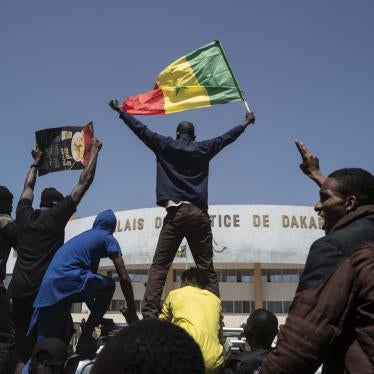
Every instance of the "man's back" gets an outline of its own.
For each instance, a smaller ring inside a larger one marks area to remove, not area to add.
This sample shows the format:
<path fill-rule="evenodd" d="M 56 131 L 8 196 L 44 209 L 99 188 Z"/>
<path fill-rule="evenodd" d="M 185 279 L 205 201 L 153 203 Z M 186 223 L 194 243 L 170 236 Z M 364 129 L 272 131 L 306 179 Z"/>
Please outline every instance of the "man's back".
<path fill-rule="evenodd" d="M 73 201 L 70 196 L 68 196 L 51 208 L 47 210 L 32 209 L 32 201 L 28 199 L 21 199 L 17 207 L 16 217 L 17 227 L 17 259 L 14 270 L 12 280 L 9 287 L 9 292 L 12 297 L 24 297 L 36 293 L 39 287 L 42 278 L 47 268 L 50 261 L 57 250 L 64 243 L 64 232 L 66 224 L 76 209 L 76 205 Z"/>
<path fill-rule="evenodd" d="M 237 353 L 233 353 L 230 357 L 225 363 L 225 367 L 224 374 L 253 374 L 258 373 L 258 370 L 261 365 L 263 361 L 270 351 L 270 349 L 259 348 L 253 351 L 248 351 Z"/>
<path fill-rule="evenodd" d="M 223 360 L 223 348 L 220 339 L 222 325 L 221 308 L 221 302 L 217 296 L 206 290 L 191 286 L 186 286 L 170 292 L 165 302 L 159 318 L 167 320 L 181 327 L 190 334 L 199 345 L 203 355 L 206 367 L 212 369 L 222 366 Z"/>
<path fill-rule="evenodd" d="M 205 210 L 208 208 L 208 189 L 209 161 L 226 146 L 232 143 L 243 133 L 244 129 L 242 125 L 235 126 L 230 130 L 220 136 L 210 139 L 198 142 L 189 134 L 183 133 L 176 139 L 163 136 L 152 131 L 134 117 L 122 111 L 120 116 L 128 126 L 138 137 L 147 146 L 155 153 L 157 161 L 157 182 L 156 186 L 157 204 L 161 206 L 165 206 L 168 200 L 183 201 L 188 201 Z"/>

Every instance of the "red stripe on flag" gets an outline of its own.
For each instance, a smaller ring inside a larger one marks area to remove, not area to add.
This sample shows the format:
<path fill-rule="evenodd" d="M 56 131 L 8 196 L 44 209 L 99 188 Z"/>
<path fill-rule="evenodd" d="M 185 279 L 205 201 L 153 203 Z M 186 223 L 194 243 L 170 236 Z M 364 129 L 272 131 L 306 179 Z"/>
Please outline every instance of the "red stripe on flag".
<path fill-rule="evenodd" d="M 164 97 L 163 93 L 161 89 L 155 87 L 155 89 L 138 95 L 134 96 L 127 97 L 122 105 L 123 110 L 131 114 L 149 115 L 156 114 L 165 114 L 164 101 Z"/>

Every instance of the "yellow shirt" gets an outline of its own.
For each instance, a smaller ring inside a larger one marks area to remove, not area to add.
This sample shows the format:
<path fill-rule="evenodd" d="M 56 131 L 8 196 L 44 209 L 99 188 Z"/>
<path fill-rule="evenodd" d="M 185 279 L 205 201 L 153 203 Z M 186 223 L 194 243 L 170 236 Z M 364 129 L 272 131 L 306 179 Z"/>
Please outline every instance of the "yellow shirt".
<path fill-rule="evenodd" d="M 184 329 L 196 342 L 200 347 L 204 361 L 207 374 L 219 373 L 223 364 L 223 347 L 221 343 L 223 335 L 222 330 L 222 325 L 221 302 L 219 298 L 209 291 L 197 287 L 185 286 L 184 287 L 171 291 L 165 301 L 159 318 L 163 320 L 167 320 Z"/>

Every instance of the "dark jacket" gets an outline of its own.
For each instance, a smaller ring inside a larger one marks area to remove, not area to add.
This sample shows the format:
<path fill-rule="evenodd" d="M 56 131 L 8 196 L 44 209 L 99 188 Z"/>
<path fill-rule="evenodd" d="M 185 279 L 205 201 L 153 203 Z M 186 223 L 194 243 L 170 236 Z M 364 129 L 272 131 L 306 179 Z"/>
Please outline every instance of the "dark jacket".
<path fill-rule="evenodd" d="M 156 186 L 157 204 L 164 207 L 168 200 L 181 201 L 188 201 L 204 210 L 208 209 L 208 185 L 209 163 L 214 156 L 226 146 L 235 141 L 244 130 L 242 125 L 236 126 L 221 136 L 208 140 L 197 142 L 192 140 L 188 134 L 181 134 L 177 140 L 170 137 L 166 137 L 153 132 L 146 126 L 129 114 L 122 112 L 119 116 L 137 136 L 147 146 L 155 153 L 157 162 L 157 182 Z"/>
<path fill-rule="evenodd" d="M 263 361 L 270 351 L 270 349 L 259 348 L 253 351 L 248 351 L 232 354 L 229 359 L 225 363 L 224 374 L 256 374 Z"/>
<path fill-rule="evenodd" d="M 323 373 L 335 374 L 346 373 L 365 374 L 374 373 L 374 206 L 362 206 L 342 218 L 328 235 L 314 242 L 311 247 L 301 279 L 285 325 L 281 329 L 278 337 L 276 349 L 269 354 L 261 367 L 261 373 L 267 374 L 314 373 L 323 362 Z"/>

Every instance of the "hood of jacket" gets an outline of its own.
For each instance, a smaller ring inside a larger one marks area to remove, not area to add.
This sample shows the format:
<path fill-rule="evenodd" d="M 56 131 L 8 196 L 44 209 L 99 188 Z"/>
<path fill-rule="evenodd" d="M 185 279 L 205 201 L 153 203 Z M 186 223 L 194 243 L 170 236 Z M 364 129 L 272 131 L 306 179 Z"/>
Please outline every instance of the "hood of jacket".
<path fill-rule="evenodd" d="M 117 221 L 114 212 L 110 209 L 103 211 L 97 215 L 92 228 L 95 229 L 99 229 L 104 230 L 112 234 L 115 230 L 116 225 Z"/>

